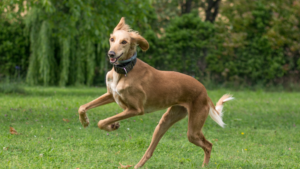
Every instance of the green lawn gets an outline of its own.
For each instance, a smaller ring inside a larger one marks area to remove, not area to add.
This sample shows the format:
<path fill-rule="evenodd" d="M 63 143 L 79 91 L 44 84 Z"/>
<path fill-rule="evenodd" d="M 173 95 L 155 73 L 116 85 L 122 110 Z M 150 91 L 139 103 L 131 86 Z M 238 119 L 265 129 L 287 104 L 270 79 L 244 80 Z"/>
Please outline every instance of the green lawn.
<path fill-rule="evenodd" d="M 121 127 L 116 131 L 109 133 L 98 129 L 97 122 L 121 111 L 117 104 L 110 104 L 87 111 L 90 119 L 90 126 L 84 130 L 79 121 L 77 111 L 79 106 L 90 101 L 106 92 L 106 88 L 40 88 L 26 88 L 26 94 L 22 95 L 16 94 L 0 94 L 0 168 L 88 168 L 118 168 L 119 162 L 125 165 L 135 165 L 143 155 L 150 143 L 153 131 L 164 111 L 157 112 L 136 117 L 121 121 Z M 224 93 L 233 93 L 236 100 L 230 102 L 225 105 L 224 121 L 227 125 L 224 129 L 219 126 L 209 117 L 203 129 L 206 138 L 214 144 L 210 163 L 207 168 L 300 168 L 300 93 L 275 93 L 244 91 L 213 90 L 207 92 L 215 103 Z M 186 137 L 187 127 L 187 117 L 173 126 L 162 139 L 156 149 L 152 158 L 147 162 L 143 168 L 154 169 L 180 169 L 201 168 L 204 156 L 203 150 L 190 143 Z M 10 126 L 14 127 L 21 135 L 12 135 L 8 132 Z M 63 122 L 64 118 L 71 122 Z"/>

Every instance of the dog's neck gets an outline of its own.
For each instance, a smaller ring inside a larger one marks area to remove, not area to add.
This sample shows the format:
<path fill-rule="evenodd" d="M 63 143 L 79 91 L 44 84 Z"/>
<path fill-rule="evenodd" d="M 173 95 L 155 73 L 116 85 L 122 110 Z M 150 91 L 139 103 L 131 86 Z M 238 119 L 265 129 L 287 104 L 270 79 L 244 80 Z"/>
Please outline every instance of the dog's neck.
<path fill-rule="evenodd" d="M 117 72 L 119 74 L 124 74 L 126 77 L 128 73 L 132 70 L 136 63 L 137 59 L 136 60 L 137 54 L 138 53 L 134 53 L 132 57 L 126 60 L 119 61 L 121 62 L 121 63 L 117 65 L 115 65 L 113 66 L 116 73 Z"/>

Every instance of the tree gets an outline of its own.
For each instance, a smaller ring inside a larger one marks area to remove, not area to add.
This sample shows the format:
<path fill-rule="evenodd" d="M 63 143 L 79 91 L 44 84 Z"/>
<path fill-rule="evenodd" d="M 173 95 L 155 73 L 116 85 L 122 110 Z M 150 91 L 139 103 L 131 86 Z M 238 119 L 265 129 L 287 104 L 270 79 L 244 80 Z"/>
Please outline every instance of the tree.
<path fill-rule="evenodd" d="M 25 19 L 27 30 L 30 36 L 30 41 L 31 53 L 27 77 L 28 84 L 58 85 L 62 86 L 69 85 L 90 85 L 94 83 L 95 79 L 99 81 L 104 81 L 105 72 L 107 71 L 107 65 L 106 54 L 108 46 L 108 40 L 109 35 L 122 16 L 126 17 L 128 23 L 139 30 L 149 29 L 150 27 L 148 20 L 151 16 L 152 7 L 149 1 L 127 0 L 120 1 L 100 0 L 88 0 L 84 1 L 80 0 L 50 0 L 38 1 L 16 0 L 4 0 L 4 8 L 9 9 L 14 7 L 27 12 Z"/>

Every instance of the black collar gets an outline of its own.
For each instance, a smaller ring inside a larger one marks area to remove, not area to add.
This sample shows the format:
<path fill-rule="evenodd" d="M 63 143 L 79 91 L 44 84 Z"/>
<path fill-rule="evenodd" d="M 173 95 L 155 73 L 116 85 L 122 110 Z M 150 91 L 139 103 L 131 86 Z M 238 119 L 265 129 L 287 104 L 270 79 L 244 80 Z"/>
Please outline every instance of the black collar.
<path fill-rule="evenodd" d="M 132 70 L 135 65 L 137 60 L 136 57 L 137 54 L 135 53 L 130 59 L 122 61 L 121 62 L 120 60 L 121 64 L 115 65 L 113 65 L 115 71 L 120 74 L 125 74 L 125 76 Z"/>

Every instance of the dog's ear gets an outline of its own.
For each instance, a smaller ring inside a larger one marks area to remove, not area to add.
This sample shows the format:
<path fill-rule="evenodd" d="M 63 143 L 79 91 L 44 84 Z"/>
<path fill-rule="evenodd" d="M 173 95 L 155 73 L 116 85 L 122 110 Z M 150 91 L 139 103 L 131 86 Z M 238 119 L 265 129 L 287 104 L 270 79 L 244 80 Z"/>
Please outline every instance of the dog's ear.
<path fill-rule="evenodd" d="M 139 46 L 142 50 L 143 51 L 147 51 L 149 48 L 149 44 L 146 39 L 142 37 L 142 36 L 135 32 L 130 32 L 131 42 L 134 43 L 138 44 Z"/>
<path fill-rule="evenodd" d="M 118 24 L 114 29 L 114 32 L 118 30 L 130 31 L 130 27 L 125 23 L 125 19 L 126 18 L 122 17 Z"/>

